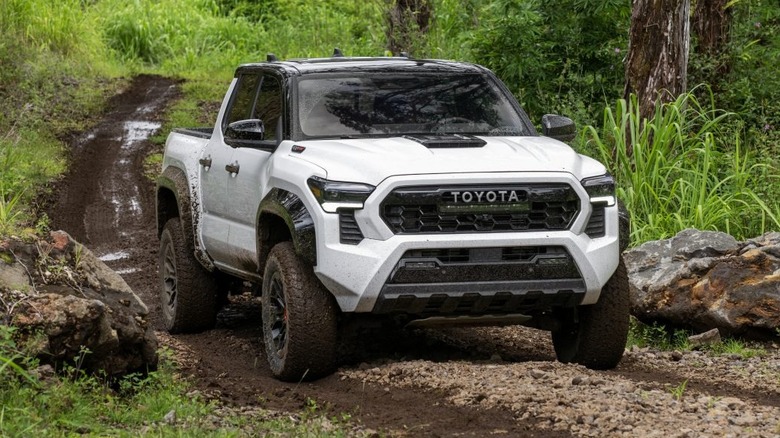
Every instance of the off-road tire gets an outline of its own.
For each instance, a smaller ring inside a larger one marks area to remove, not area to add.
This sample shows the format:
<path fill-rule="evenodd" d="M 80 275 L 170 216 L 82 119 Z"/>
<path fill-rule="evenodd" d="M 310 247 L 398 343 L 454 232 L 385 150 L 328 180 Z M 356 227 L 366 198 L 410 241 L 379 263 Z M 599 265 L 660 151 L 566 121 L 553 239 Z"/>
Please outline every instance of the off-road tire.
<path fill-rule="evenodd" d="M 196 332 L 213 328 L 218 310 L 218 286 L 215 277 L 202 267 L 195 257 L 192 246 L 184 234 L 180 218 L 172 218 L 165 224 L 160 239 L 159 266 L 160 284 L 160 301 L 164 326 L 171 333 L 179 333 Z"/>
<path fill-rule="evenodd" d="M 578 363 L 592 369 L 610 369 L 616 367 L 623 355 L 628 335 L 630 311 L 628 275 L 622 257 L 615 272 L 603 288 L 597 304 L 579 306 L 574 309 L 566 309 L 558 312 L 560 329 L 552 331 L 552 339 L 557 358 L 562 363 Z"/>
<path fill-rule="evenodd" d="M 272 248 L 264 270 L 261 301 L 262 306 L 263 335 L 267 358 L 272 374 L 278 379 L 284 381 L 313 380 L 330 374 L 335 370 L 336 362 L 338 308 L 334 298 L 322 285 L 316 277 L 311 266 L 297 255 L 291 242 L 282 242 Z"/>

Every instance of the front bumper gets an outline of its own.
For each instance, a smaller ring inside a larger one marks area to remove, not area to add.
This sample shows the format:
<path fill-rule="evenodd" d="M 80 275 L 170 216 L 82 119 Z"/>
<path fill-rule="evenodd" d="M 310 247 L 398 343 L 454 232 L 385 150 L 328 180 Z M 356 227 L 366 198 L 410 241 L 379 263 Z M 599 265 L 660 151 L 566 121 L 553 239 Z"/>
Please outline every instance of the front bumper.
<path fill-rule="evenodd" d="M 389 178 L 379 185 L 365 203 L 364 208 L 355 212 L 355 219 L 364 237 L 357 245 L 341 244 L 338 214 L 317 213 L 317 264 L 314 272 L 335 297 L 342 311 L 389 313 L 396 311 L 419 313 L 419 309 L 447 311 L 467 301 L 468 313 L 506 313 L 528 305 L 552 306 L 596 303 L 601 289 L 617 268 L 619 259 L 618 218 L 617 206 L 607 207 L 604 216 L 605 237 L 591 238 L 585 232 L 593 209 L 584 190 L 574 176 L 568 173 L 540 172 L 519 174 L 514 173 L 401 176 Z M 580 212 L 568 230 L 476 233 L 394 234 L 380 216 L 380 204 L 394 188 L 418 185 L 439 185 L 443 184 L 487 184 L 527 182 L 532 183 L 559 182 L 571 184 L 581 200 Z M 553 278 L 541 271 L 538 277 L 530 276 L 511 280 L 498 275 L 495 281 L 486 281 L 484 277 L 474 283 L 460 279 L 454 282 L 439 280 L 418 284 L 413 281 L 397 282 L 392 281 L 400 262 L 409 251 L 435 249 L 440 250 L 466 248 L 471 250 L 521 247 L 564 248 L 579 273 L 578 277 Z M 416 297 L 417 303 L 410 303 L 408 296 Z"/>

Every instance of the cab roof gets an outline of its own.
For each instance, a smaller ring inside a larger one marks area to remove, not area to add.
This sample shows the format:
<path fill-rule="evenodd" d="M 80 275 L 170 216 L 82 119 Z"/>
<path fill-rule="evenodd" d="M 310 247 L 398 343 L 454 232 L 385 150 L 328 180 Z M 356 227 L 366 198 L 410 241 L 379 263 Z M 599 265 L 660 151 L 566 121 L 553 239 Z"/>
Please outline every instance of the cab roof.
<path fill-rule="evenodd" d="M 427 59 L 417 59 L 406 57 L 353 57 L 335 56 L 328 58 L 312 58 L 294 59 L 283 61 L 276 60 L 275 56 L 269 54 L 267 62 L 244 64 L 237 68 L 235 75 L 251 71 L 264 70 L 277 70 L 288 76 L 296 76 L 317 73 L 327 73 L 345 71 L 384 72 L 408 72 L 467 73 L 484 73 L 486 69 L 475 64 L 443 60 Z"/>

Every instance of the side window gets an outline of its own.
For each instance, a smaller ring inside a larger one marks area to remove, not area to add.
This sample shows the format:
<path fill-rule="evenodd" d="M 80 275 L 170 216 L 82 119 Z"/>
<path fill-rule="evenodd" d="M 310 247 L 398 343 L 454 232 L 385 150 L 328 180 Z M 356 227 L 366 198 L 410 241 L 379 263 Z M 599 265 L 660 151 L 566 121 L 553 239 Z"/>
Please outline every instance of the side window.
<path fill-rule="evenodd" d="M 265 140 L 277 140 L 282 133 L 276 133 L 282 113 L 282 96 L 281 85 L 275 77 L 268 75 L 264 75 L 258 98 L 254 110 L 253 118 L 262 119 L 265 130 Z"/>
<path fill-rule="evenodd" d="M 233 122 L 252 118 L 252 110 L 255 102 L 260 81 L 260 76 L 256 74 L 245 74 L 240 76 L 231 106 L 228 112 L 223 128 Z"/>

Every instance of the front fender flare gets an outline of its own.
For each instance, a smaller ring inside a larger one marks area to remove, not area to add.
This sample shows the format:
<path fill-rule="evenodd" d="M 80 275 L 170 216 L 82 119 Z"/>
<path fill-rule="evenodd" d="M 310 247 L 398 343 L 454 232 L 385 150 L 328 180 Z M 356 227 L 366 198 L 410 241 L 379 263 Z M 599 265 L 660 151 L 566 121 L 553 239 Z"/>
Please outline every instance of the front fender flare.
<path fill-rule="evenodd" d="M 258 225 L 257 252 L 259 258 L 258 265 L 262 268 L 264 261 L 271 249 L 268 240 L 260 238 L 266 230 L 261 229 L 263 215 L 273 215 L 284 221 L 290 234 L 296 253 L 313 266 L 317 264 L 316 245 L 316 237 L 314 220 L 303 202 L 296 194 L 279 188 L 273 188 L 261 202 L 258 211 L 256 221 Z"/>

